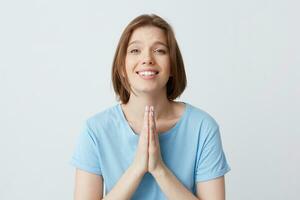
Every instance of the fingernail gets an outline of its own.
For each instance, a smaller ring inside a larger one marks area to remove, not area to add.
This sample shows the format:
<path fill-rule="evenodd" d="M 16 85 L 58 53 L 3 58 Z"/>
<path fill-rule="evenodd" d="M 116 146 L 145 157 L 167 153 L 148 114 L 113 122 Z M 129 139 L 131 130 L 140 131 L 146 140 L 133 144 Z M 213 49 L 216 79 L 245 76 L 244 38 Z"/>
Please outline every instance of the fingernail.
<path fill-rule="evenodd" d="M 152 105 L 150 108 L 150 110 L 153 112 L 154 109 Z"/>

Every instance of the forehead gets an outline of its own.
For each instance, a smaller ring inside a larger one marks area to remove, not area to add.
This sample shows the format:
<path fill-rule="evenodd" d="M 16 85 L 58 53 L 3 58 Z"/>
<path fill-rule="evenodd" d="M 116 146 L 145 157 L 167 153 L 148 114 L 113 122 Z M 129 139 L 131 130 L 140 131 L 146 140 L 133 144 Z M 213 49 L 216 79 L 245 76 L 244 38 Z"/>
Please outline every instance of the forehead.
<path fill-rule="evenodd" d="M 149 43 L 160 42 L 166 44 L 167 44 L 167 41 L 166 36 L 164 30 L 154 26 L 142 26 L 144 27 L 140 27 L 134 30 L 131 36 L 128 44 L 133 43 L 131 42 L 144 43 Z"/>

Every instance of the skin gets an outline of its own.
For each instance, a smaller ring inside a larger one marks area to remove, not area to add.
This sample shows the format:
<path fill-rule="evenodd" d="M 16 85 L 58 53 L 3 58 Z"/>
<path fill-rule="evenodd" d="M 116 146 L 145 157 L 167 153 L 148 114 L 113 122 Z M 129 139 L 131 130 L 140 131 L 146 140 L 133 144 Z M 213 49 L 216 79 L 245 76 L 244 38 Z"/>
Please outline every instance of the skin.
<path fill-rule="evenodd" d="M 223 176 L 209 181 L 197 183 L 197 191 L 196 196 L 189 191 L 174 175 L 165 164 L 161 156 L 158 134 L 165 129 L 169 129 L 180 116 L 183 112 L 184 108 L 181 103 L 169 101 L 166 95 L 166 84 L 170 76 L 170 61 L 165 34 L 161 29 L 150 26 L 137 28 L 131 36 L 125 61 L 126 65 L 126 72 L 131 86 L 137 95 L 131 94 L 128 104 L 122 104 L 122 109 L 127 119 L 131 126 L 140 137 L 134 161 L 121 177 L 115 186 L 103 199 L 130 199 L 140 183 L 145 173 L 148 172 L 152 174 L 162 191 L 168 199 L 176 200 L 180 200 L 184 199 L 189 200 L 201 199 L 202 200 L 225 200 L 225 185 Z M 76 173 L 75 200 L 91 199 L 92 200 L 101 199 L 103 192 L 102 188 L 103 184 L 102 176 L 91 174 L 77 169 Z M 144 80 L 137 75 L 136 71 L 146 67 L 154 68 L 160 72 L 154 80 Z"/>

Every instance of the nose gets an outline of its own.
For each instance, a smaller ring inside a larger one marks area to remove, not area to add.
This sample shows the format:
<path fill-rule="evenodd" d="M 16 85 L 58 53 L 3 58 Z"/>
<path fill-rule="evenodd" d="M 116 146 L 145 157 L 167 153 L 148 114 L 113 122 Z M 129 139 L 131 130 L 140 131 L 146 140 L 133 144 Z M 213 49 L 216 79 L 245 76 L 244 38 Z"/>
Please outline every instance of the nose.
<path fill-rule="evenodd" d="M 148 65 L 146 64 L 150 65 L 153 65 L 153 61 L 151 60 L 147 61 L 143 61 L 142 64 L 144 65 Z"/>
<path fill-rule="evenodd" d="M 154 63 L 153 59 L 150 52 L 145 52 L 144 56 L 142 57 L 143 61 L 142 59 L 142 65 L 153 65 Z"/>

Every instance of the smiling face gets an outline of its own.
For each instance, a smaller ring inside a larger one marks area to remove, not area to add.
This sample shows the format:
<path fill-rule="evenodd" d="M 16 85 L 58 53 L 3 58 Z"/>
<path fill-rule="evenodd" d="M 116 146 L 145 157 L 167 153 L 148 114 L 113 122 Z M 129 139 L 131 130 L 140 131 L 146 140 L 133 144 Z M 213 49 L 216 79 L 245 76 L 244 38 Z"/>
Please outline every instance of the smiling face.
<path fill-rule="evenodd" d="M 129 83 L 132 89 L 136 93 L 155 93 L 166 92 L 166 84 L 169 79 L 170 75 L 170 61 L 169 48 L 168 48 L 166 36 L 163 30 L 157 27 L 153 26 L 144 26 L 138 28 L 134 30 L 129 40 L 125 60 L 125 68 Z"/>

